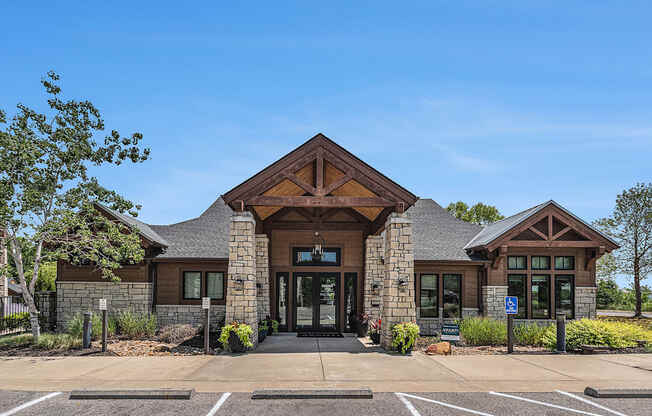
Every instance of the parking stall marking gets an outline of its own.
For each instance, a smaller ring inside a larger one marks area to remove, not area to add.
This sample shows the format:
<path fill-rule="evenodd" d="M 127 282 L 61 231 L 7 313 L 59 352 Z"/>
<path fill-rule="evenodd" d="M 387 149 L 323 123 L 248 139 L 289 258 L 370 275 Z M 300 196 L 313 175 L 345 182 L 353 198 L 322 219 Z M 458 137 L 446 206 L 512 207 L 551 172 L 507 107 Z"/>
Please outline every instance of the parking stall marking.
<path fill-rule="evenodd" d="M 579 396 L 564 391 L 558 390 L 554 390 L 558 393 L 578 400 L 590 405 L 601 409 L 612 413 L 619 416 L 628 416 L 620 412 L 613 410 L 594 402 Z"/>
<path fill-rule="evenodd" d="M 597 414 L 583 411 L 562 406 L 530 399 L 518 396 L 508 395 L 510 394 L 501 393 L 490 391 L 489 394 L 523 401 L 531 403 L 549 407 L 577 413 L 582 414 L 589 416 L 604 416 Z"/>
<path fill-rule="evenodd" d="M 41 402 L 49 399 L 58 395 L 63 394 L 60 392 L 54 392 L 33 400 L 25 403 L 10 410 L 6 412 L 0 414 L 0 416 L 9 416 L 14 414 L 24 409 Z"/>
<path fill-rule="evenodd" d="M 220 408 L 229 397 L 232 394 L 229 392 L 227 392 L 222 395 L 218 401 L 209 412 L 206 416 L 214 416 Z"/>
<path fill-rule="evenodd" d="M 439 401 L 426 398 L 405 393 L 396 392 L 396 394 L 411 412 L 413 416 L 420 416 L 419 412 L 413 406 L 406 398 L 407 397 L 428 402 L 433 403 L 446 407 L 474 414 L 481 416 L 494 416 L 494 415 L 462 407 Z M 593 416 L 599 416 L 598 414 Z"/>

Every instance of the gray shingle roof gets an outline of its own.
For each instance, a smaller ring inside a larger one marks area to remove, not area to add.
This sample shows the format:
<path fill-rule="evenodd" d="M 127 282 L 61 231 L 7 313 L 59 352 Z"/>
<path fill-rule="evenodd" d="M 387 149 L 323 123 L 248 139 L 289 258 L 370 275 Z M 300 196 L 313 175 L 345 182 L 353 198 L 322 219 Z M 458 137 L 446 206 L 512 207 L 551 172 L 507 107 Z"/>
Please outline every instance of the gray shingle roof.
<path fill-rule="evenodd" d="M 104 210 L 125 224 L 129 226 L 135 227 L 143 237 L 152 242 L 162 246 L 168 246 L 168 244 L 165 239 L 164 239 L 154 231 L 150 227 L 149 225 L 144 223 L 129 215 L 123 214 L 115 210 L 109 208 L 97 202 L 94 203 L 99 207 Z"/>
<path fill-rule="evenodd" d="M 8 282 L 8 289 L 18 294 L 22 294 L 22 288 L 20 285 L 10 282 Z"/>
<path fill-rule="evenodd" d="M 614 244 L 618 245 L 614 240 L 590 225 L 563 207 L 553 200 L 550 200 L 504 219 L 488 225 L 463 247 L 467 249 L 487 245 L 516 226 L 529 218 L 548 206 L 553 205 L 600 235 Z"/>
<path fill-rule="evenodd" d="M 476 256 L 469 256 L 463 248 L 467 242 L 483 229 L 480 225 L 470 223 L 457 219 L 444 208 L 431 199 L 420 199 L 405 212 L 411 219 L 413 223 L 414 251 L 415 260 L 438 260 L 461 261 L 486 260 Z"/>
<path fill-rule="evenodd" d="M 167 225 L 151 225 L 152 229 L 169 243 L 167 249 L 163 254 L 159 254 L 156 258 L 228 258 L 228 242 L 230 219 L 233 212 L 220 197 L 206 210 L 199 217 L 175 224 Z"/>

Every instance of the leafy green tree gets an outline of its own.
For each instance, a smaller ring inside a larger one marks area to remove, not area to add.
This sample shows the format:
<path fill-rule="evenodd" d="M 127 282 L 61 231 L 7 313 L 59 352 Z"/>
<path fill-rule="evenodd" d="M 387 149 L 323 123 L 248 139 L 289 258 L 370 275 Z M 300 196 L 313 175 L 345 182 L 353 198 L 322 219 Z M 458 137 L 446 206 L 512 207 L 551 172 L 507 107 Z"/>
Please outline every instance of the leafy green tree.
<path fill-rule="evenodd" d="M 35 287 L 35 291 L 52 291 L 56 290 L 55 282 L 56 278 L 56 262 L 52 261 L 43 261 L 39 268 L 37 281 Z M 18 242 L 21 250 L 23 261 L 23 265 L 28 286 L 29 287 L 33 274 L 34 257 L 36 249 L 34 245 L 30 244 L 30 240 L 23 237 L 18 237 Z M 9 255 L 6 273 L 7 277 L 11 280 L 18 280 L 17 269 L 13 258 Z M 52 256 L 47 253 L 47 249 L 43 249 L 43 258 L 51 258 Z"/>
<path fill-rule="evenodd" d="M 598 308 L 611 308 L 623 303 L 624 299 L 622 292 L 616 283 L 613 279 L 606 278 L 598 281 L 598 286 L 597 290 L 596 301 Z"/>
<path fill-rule="evenodd" d="M 467 204 L 461 201 L 451 203 L 447 206 L 447 210 L 453 214 L 457 218 L 469 222 L 484 225 L 500 220 L 504 218 L 495 206 L 486 205 L 482 203 L 477 203 L 469 208 Z"/>
<path fill-rule="evenodd" d="M 114 270 L 121 265 L 140 262 L 144 256 L 139 237 L 134 230 L 107 218 L 95 209 L 94 202 L 101 202 L 121 212 L 136 214 L 138 207 L 115 192 L 101 186 L 96 178 L 89 174 L 89 167 L 108 165 L 120 166 L 126 160 L 137 164 L 149 158 L 149 149 L 140 149 L 141 133 L 123 138 L 115 129 L 98 144 L 94 137 L 106 127 L 98 109 L 90 101 L 62 100 L 58 74 L 50 71 L 41 82 L 48 96 L 46 113 L 40 113 L 22 104 L 17 104 L 17 112 L 8 124 L 4 112 L 0 111 L 0 138 L 0 224 L 4 224 L 7 243 L 24 300 L 29 310 L 33 336 L 36 342 L 40 334 L 37 309 L 33 297 L 41 267 L 46 262 L 62 259 L 76 265 L 91 264 L 106 278 L 117 279 Z M 34 247 L 33 262 L 29 260 L 25 247 Z"/>
<path fill-rule="evenodd" d="M 642 300 L 641 283 L 652 270 L 652 183 L 638 183 L 633 187 L 622 192 L 616 199 L 616 205 L 611 216 L 598 220 L 595 224 L 619 243 L 620 248 L 614 252 L 615 261 L 619 272 L 633 277 L 633 287 L 635 295 L 635 317 L 641 316 L 642 308 Z"/>

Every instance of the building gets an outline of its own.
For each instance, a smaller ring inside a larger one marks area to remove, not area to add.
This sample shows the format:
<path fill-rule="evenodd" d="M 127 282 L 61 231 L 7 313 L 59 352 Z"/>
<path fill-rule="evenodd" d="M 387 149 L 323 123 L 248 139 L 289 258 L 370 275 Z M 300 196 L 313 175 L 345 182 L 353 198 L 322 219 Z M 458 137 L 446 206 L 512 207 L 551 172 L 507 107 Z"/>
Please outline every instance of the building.
<path fill-rule="evenodd" d="M 105 214 L 138 229 L 147 255 L 143 263 L 119 269 L 120 283 L 105 282 L 89 269 L 59 262 L 57 273 L 57 310 L 59 323 L 64 323 L 73 313 L 96 307 L 98 298 L 108 298 L 112 312 L 123 309 L 156 313 L 160 325 L 201 322 L 201 297 L 212 298 L 211 319 L 244 321 L 252 325 L 268 315 L 280 321 L 283 331 L 349 330 L 350 313 L 366 312 L 374 319 L 382 317 L 381 345 L 388 346 L 391 339 L 389 330 L 396 321 L 416 320 L 425 334 L 436 332 L 445 321 L 476 315 L 504 318 L 504 295 L 519 296 L 519 319 L 541 322 L 554 318 L 557 312 L 565 312 L 568 318 L 595 317 L 596 276 L 594 263 L 603 254 L 617 248 L 617 244 L 555 202 L 548 201 L 485 227 L 457 220 L 432 199 L 420 199 L 320 133 L 296 149 L 221 196 L 198 217 L 172 225 L 150 225 L 98 205 Z"/>

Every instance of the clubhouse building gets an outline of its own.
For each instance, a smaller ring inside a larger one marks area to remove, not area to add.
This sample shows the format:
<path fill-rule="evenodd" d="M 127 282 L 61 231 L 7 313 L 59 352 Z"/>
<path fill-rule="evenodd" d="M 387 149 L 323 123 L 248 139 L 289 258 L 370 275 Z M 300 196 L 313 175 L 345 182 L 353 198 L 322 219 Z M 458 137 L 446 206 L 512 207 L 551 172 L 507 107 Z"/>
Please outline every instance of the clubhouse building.
<path fill-rule="evenodd" d="M 59 262 L 57 272 L 57 320 L 61 326 L 76 312 L 97 308 L 99 298 L 107 298 L 111 312 L 128 309 L 157 315 L 159 326 L 175 323 L 202 323 L 201 298 L 211 297 L 211 319 L 217 322 L 239 320 L 254 326 L 268 315 L 280 322 L 281 331 L 351 331 L 350 316 L 365 313 L 375 320 L 382 317 L 382 346 L 391 345 L 391 326 L 400 321 L 417 321 L 423 335 L 438 332 L 443 323 L 470 316 L 504 317 L 504 296 L 519 297 L 518 320 L 541 322 L 555 318 L 556 313 L 564 312 L 569 319 L 596 316 L 596 259 L 618 247 L 616 243 L 555 202 L 551 200 L 484 227 L 458 220 L 434 200 L 419 198 L 320 133 L 220 197 L 196 218 L 170 225 L 151 225 L 98 205 L 105 214 L 138 230 L 146 253 L 143 263 L 124 266 L 116 272 L 122 278 L 119 283 L 106 282 L 90 269 Z"/>

